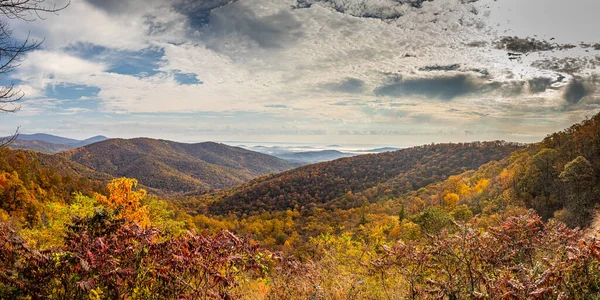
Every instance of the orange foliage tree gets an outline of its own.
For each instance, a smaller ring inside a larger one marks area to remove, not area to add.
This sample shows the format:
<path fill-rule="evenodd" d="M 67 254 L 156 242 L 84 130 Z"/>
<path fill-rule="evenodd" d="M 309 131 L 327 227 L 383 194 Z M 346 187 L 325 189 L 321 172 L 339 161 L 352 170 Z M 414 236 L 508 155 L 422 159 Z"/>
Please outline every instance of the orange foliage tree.
<path fill-rule="evenodd" d="M 138 181 L 134 179 L 122 177 L 122 178 L 113 179 L 108 185 L 109 197 L 99 194 L 95 195 L 96 201 L 110 209 L 120 210 L 118 216 L 134 222 L 143 227 L 148 227 L 150 224 L 149 209 L 141 203 L 147 193 L 144 189 L 134 190 L 138 185 Z"/>

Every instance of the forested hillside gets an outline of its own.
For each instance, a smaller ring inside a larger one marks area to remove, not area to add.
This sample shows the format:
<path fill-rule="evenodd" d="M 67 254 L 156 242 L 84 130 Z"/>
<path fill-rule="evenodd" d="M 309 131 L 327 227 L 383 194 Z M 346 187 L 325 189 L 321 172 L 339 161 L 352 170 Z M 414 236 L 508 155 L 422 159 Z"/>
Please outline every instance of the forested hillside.
<path fill-rule="evenodd" d="M 52 154 L 61 152 L 73 149 L 74 147 L 70 145 L 64 144 L 60 144 L 50 143 L 38 140 L 25 140 L 17 139 L 11 143 L 9 147 L 12 149 L 23 150 L 31 150 L 44 153 Z"/>
<path fill-rule="evenodd" d="M 424 201 L 429 205 L 468 205 L 474 213 L 483 213 L 488 214 L 519 206 L 533 208 L 545 219 L 554 217 L 572 226 L 587 226 L 592 219 L 595 206 L 600 204 L 600 114 L 559 132 L 548 135 L 543 141 L 516 152 L 506 159 L 485 165 L 475 172 L 469 172 L 430 186 L 425 189 L 411 192 L 404 200 L 407 206 L 412 202 Z M 469 188 L 479 184 L 481 188 L 476 195 L 471 193 Z"/>
<path fill-rule="evenodd" d="M 38 153 L 32 151 L 12 150 L 5 148 L 0 148 L 0 214 L 2 219 L 12 219 L 24 226 L 38 225 L 42 220 L 41 207 L 46 203 L 69 203 L 74 193 L 79 192 L 89 196 L 96 192 L 105 192 L 104 184 L 111 178 L 103 174 L 97 173 L 69 160 L 60 157 Z"/>
<path fill-rule="evenodd" d="M 514 150 L 519 149 L 520 145 L 498 141 L 496 142 L 427 145 L 391 152 L 363 155 L 306 166 L 282 173 L 259 178 L 248 183 L 203 197 L 201 202 L 211 202 L 207 210 L 213 213 L 259 213 L 265 211 L 276 211 L 313 206 L 331 209 L 345 209 L 362 206 L 383 198 L 391 198 L 438 181 L 444 180 L 450 176 L 474 169 L 487 162 L 504 158 Z"/>
<path fill-rule="evenodd" d="M 161 193 L 176 192 L 203 192 L 211 189 L 228 187 L 245 182 L 258 176 L 290 169 L 292 165 L 283 160 L 267 155 L 221 144 L 208 142 L 196 144 L 188 144 L 144 138 L 134 139 L 111 139 L 62 153 L 57 155 L 67 158 L 96 171 L 108 174 L 114 177 L 119 177 L 123 176 L 137 178 L 141 184 Z"/>

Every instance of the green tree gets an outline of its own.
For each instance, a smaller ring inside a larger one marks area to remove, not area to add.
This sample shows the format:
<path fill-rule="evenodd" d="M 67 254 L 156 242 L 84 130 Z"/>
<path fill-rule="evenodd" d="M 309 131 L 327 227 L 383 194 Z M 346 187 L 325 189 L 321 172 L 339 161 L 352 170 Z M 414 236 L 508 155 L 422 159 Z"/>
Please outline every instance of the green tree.
<path fill-rule="evenodd" d="M 552 189 L 552 184 L 554 181 L 556 174 L 555 166 L 555 162 L 558 156 L 558 152 L 553 149 L 544 148 L 535 155 L 533 156 L 532 167 L 532 178 L 536 178 L 538 187 L 541 189 L 543 195 L 547 196 L 551 193 Z"/>
<path fill-rule="evenodd" d="M 563 183 L 564 190 L 566 193 L 566 200 L 565 208 L 570 212 L 571 220 L 565 220 L 571 225 L 584 225 L 590 220 L 593 207 L 592 190 L 594 186 L 595 176 L 593 167 L 585 157 L 579 156 L 564 166 L 563 172 L 559 176 Z"/>
<path fill-rule="evenodd" d="M 424 231 L 429 234 L 437 234 L 441 232 L 444 228 L 448 229 L 453 224 L 453 220 L 449 213 L 445 210 L 439 207 L 429 207 L 419 214 L 413 218 L 413 222 L 421 226 Z"/>
<path fill-rule="evenodd" d="M 407 213 L 405 207 L 405 206 L 403 203 L 401 206 L 401 209 L 399 213 L 399 223 L 402 224 L 402 221 L 407 218 Z"/>

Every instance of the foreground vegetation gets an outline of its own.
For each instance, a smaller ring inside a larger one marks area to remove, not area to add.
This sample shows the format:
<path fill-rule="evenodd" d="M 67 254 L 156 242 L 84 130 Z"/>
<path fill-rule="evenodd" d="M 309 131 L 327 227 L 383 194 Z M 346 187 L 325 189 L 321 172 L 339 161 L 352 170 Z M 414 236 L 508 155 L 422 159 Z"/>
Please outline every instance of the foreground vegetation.
<path fill-rule="evenodd" d="M 230 299 L 234 298 L 253 299 L 461 299 L 469 298 L 542 299 L 587 299 L 600 296 L 600 239 L 587 236 L 581 230 L 569 228 L 562 223 L 554 221 L 546 223 L 532 211 L 518 216 L 506 218 L 500 225 L 483 230 L 477 218 L 465 223 L 453 222 L 438 234 L 425 235 L 417 239 L 383 243 L 356 239 L 346 233 L 338 236 L 321 235 L 306 242 L 306 251 L 312 252 L 312 258 L 303 260 L 280 252 L 272 252 L 245 238 L 238 237 L 227 230 L 212 234 L 183 230 L 184 225 L 160 213 L 143 204 L 144 191 L 132 191 L 135 180 L 119 179 L 110 183 L 110 197 L 97 196 L 96 200 L 81 196 L 72 204 L 63 208 L 74 215 L 70 221 L 53 223 L 33 230 L 21 230 L 20 234 L 6 222 L 0 223 L 0 297 L 11 299 L 120 299 Z M 47 242 L 35 246 L 41 239 Z"/>

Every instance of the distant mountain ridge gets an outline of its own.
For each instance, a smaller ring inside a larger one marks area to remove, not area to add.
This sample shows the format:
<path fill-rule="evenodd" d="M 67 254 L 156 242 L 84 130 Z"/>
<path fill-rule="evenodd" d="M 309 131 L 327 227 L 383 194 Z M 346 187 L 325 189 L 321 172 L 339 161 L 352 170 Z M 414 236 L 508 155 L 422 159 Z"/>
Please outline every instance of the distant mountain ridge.
<path fill-rule="evenodd" d="M 53 154 L 73 149 L 79 147 L 106 140 L 109 138 L 99 135 L 83 140 L 74 139 L 42 133 L 37 133 L 33 134 L 19 134 L 14 142 L 8 146 L 13 149 L 32 150 L 49 154 Z"/>
<path fill-rule="evenodd" d="M 190 144 L 146 138 L 135 138 L 133 139 L 110 139 L 67 151 L 56 155 L 67 158 L 94 171 L 108 174 L 114 177 L 119 177 L 123 176 L 137 178 L 141 184 L 161 192 L 178 192 L 183 193 L 198 192 L 202 193 L 209 190 L 228 187 L 245 182 L 259 176 L 291 169 L 294 165 L 284 160 L 264 154 L 240 148 L 212 142 Z"/>
<path fill-rule="evenodd" d="M 19 134 L 17 138 L 17 139 L 27 141 L 40 141 L 48 143 L 57 144 L 62 144 L 71 145 L 80 142 L 79 140 L 52 135 L 43 133 L 37 133 L 33 134 Z"/>
<path fill-rule="evenodd" d="M 334 148 L 340 148 L 340 145 L 329 145 L 324 149 L 319 150 L 309 146 L 297 147 L 291 147 L 292 149 L 280 146 L 263 146 L 260 145 L 251 147 L 241 146 L 247 149 L 267 154 L 284 159 L 293 163 L 301 165 L 311 164 L 329 161 L 363 154 L 387 152 L 400 150 L 400 148 L 390 147 L 386 147 L 370 149 L 354 150 L 339 150 Z"/>
<path fill-rule="evenodd" d="M 307 164 L 317 163 L 325 161 L 329 161 L 341 158 L 347 157 L 354 156 L 354 154 L 346 153 L 336 150 L 323 150 L 319 151 L 295 152 L 286 153 L 275 155 L 278 157 L 294 163 Z"/>

